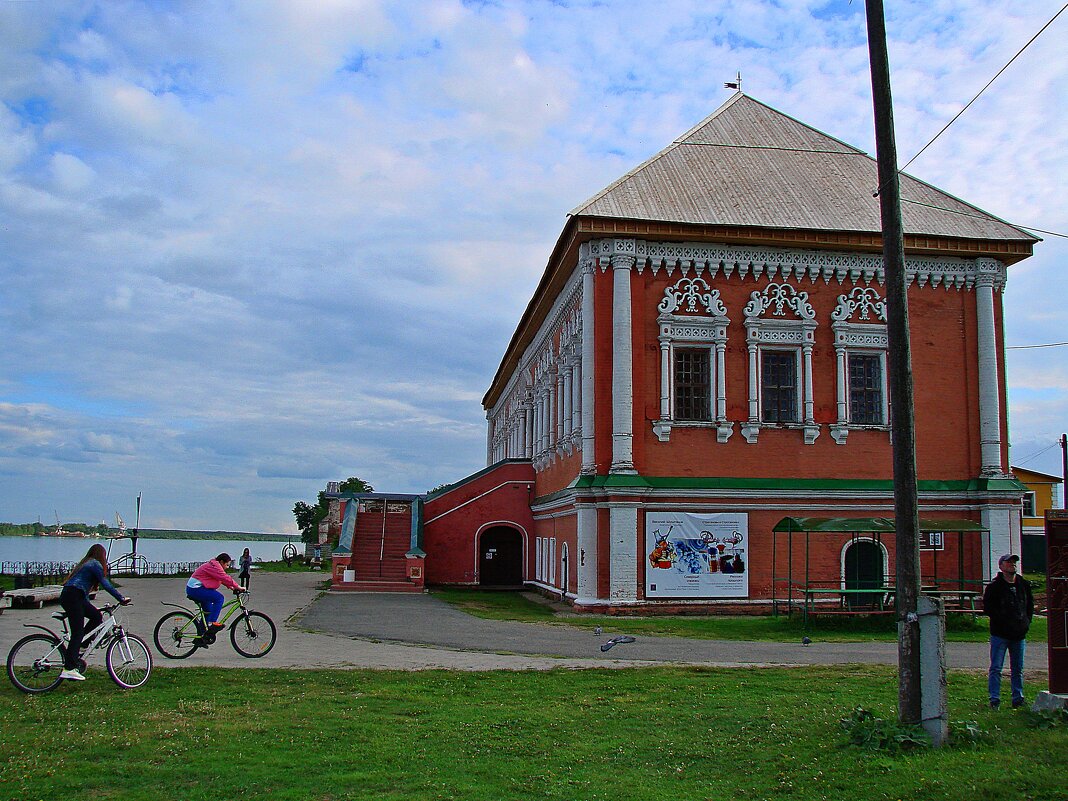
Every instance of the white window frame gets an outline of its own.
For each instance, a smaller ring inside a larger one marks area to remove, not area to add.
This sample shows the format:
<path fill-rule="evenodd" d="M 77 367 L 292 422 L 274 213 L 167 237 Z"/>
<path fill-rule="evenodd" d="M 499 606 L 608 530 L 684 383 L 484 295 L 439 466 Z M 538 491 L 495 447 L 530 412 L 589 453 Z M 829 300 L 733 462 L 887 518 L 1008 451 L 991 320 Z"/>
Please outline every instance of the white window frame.
<path fill-rule="evenodd" d="M 669 442 L 672 428 L 715 428 L 718 442 L 727 442 L 733 432 L 733 424 L 726 419 L 726 380 L 725 357 L 729 319 L 719 291 L 711 288 L 702 277 L 682 277 L 666 289 L 658 307 L 659 338 L 661 354 L 660 418 L 653 422 L 653 431 L 661 442 Z M 709 349 L 710 408 L 708 421 L 675 420 L 675 348 Z"/>
<path fill-rule="evenodd" d="M 845 445 L 850 430 L 864 429 L 890 432 L 890 416 L 887 366 L 888 338 L 886 319 L 886 302 L 872 286 L 857 286 L 848 294 L 840 295 L 832 319 L 837 365 L 837 421 L 829 428 L 832 437 L 838 445 Z M 850 418 L 851 402 L 849 382 L 848 360 L 851 353 L 876 354 L 880 356 L 882 388 L 883 422 L 879 424 L 854 424 Z"/>
<path fill-rule="evenodd" d="M 808 293 L 795 289 L 791 284 L 771 282 L 764 289 L 752 292 L 744 310 L 749 363 L 749 416 L 741 431 L 748 444 L 756 444 L 762 428 L 796 429 L 802 431 L 805 444 L 813 444 L 820 434 L 820 428 L 814 419 L 812 356 L 817 325 L 814 310 L 808 300 Z M 762 368 L 761 353 L 765 351 L 791 351 L 797 353 L 798 423 L 764 422 L 762 415 Z"/>
<path fill-rule="evenodd" d="M 1037 517 L 1037 493 L 1033 491 L 1024 491 L 1022 502 L 1022 511 L 1023 517 Z M 1028 501 L 1030 501 L 1030 514 L 1028 511 Z"/>
<path fill-rule="evenodd" d="M 543 561 L 542 557 L 543 551 L 543 538 L 537 537 L 535 541 L 536 552 L 535 557 L 535 578 L 537 581 L 541 581 L 543 577 Z"/>

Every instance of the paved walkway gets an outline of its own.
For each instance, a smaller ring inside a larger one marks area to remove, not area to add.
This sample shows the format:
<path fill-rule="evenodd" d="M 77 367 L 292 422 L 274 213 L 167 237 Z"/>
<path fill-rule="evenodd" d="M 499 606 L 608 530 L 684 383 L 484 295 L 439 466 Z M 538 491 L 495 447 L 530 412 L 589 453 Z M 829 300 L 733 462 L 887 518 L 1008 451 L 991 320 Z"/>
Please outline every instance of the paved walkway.
<path fill-rule="evenodd" d="M 896 643 L 786 643 L 719 641 L 643 636 L 604 653 L 599 648 L 611 635 L 595 635 L 589 630 L 567 626 L 484 620 L 459 611 L 430 595 L 322 592 L 323 573 L 253 573 L 250 606 L 273 617 L 280 637 L 271 653 L 254 661 L 239 657 L 226 638 L 184 660 L 170 660 L 156 654 L 159 666 L 211 666 L 234 667 L 449 669 L 471 670 L 623 667 L 668 663 L 728 666 L 838 664 L 853 663 L 896 664 Z M 136 603 L 122 612 L 129 630 L 150 640 L 155 623 L 165 610 L 160 601 L 184 602 L 183 579 L 123 579 L 123 589 Z M 7 610 L 0 618 L 0 655 L 25 633 L 23 622 L 55 623 L 49 615 L 59 607 L 48 606 L 41 610 Z M 987 646 L 982 643 L 948 643 L 947 663 L 950 668 L 987 669 Z M 1042 642 L 1028 645 L 1028 661 L 1032 670 L 1046 670 L 1046 647 Z M 97 598 L 98 606 L 110 598 L 105 592 Z"/>

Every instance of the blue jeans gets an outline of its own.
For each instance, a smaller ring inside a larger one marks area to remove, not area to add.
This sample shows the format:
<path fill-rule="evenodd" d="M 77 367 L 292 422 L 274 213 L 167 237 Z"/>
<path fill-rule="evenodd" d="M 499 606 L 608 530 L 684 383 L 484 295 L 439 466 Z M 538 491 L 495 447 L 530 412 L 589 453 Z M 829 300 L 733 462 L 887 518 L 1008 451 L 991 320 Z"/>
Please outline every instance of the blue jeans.
<path fill-rule="evenodd" d="M 201 587 L 193 588 L 187 587 L 186 590 L 187 597 L 203 606 L 205 610 L 208 623 L 213 623 L 217 621 L 224 603 L 224 596 L 218 590 Z"/>
<path fill-rule="evenodd" d="M 1026 640 L 1011 640 L 991 635 L 990 640 L 990 665 L 988 679 L 988 685 L 989 697 L 991 701 L 1000 701 L 1001 675 L 1007 651 L 1010 659 L 1010 680 L 1012 699 L 1016 701 L 1022 701 L 1024 697 L 1023 688 L 1023 671 Z"/>

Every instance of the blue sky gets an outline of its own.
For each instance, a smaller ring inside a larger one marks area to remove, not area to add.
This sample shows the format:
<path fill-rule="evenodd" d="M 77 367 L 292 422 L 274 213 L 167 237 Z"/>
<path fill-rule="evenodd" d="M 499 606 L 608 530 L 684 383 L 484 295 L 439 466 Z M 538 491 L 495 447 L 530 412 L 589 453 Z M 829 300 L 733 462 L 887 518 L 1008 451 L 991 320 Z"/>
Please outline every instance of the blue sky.
<path fill-rule="evenodd" d="M 740 70 L 747 94 L 874 154 L 863 2 L 447 2 L 261 2 L 0 3 L 0 520 L 132 518 L 134 498 L 144 492 L 143 526 L 292 531 L 292 503 L 313 497 L 326 481 L 358 475 L 381 489 L 418 493 L 484 466 L 486 428 L 480 400 L 570 210 L 714 111 L 730 95 L 722 84 Z M 1068 233 L 1063 190 L 1067 174 L 1065 18 L 1059 19 L 908 172 L 1011 222 Z M 1060 7 L 1060 2 L 933 1 L 889 3 L 887 20 L 900 162 L 914 155 Z M 1014 463 L 1059 473 L 1057 438 L 1068 424 L 1068 348 L 1009 350 L 1007 358 Z M 1009 346 L 1065 342 L 1066 240 L 1047 235 L 1033 258 L 1013 267 L 1004 299 Z"/>

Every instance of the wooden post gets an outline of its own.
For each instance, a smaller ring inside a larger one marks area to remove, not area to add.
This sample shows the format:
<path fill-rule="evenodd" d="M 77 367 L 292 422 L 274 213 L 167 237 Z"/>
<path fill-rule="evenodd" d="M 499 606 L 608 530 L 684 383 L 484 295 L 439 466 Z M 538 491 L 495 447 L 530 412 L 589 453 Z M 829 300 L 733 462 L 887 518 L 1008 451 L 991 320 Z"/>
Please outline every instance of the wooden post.
<path fill-rule="evenodd" d="M 899 638 L 899 683 L 898 716 L 902 723 L 920 723 L 922 718 L 920 668 L 920 631 L 917 607 L 920 592 L 917 479 L 916 473 L 914 407 L 900 195 L 883 5 L 882 0 L 866 0 L 867 21 L 876 139 L 883 248 L 887 286 L 889 384 L 892 412 L 893 467 L 896 528 L 896 596 Z"/>

